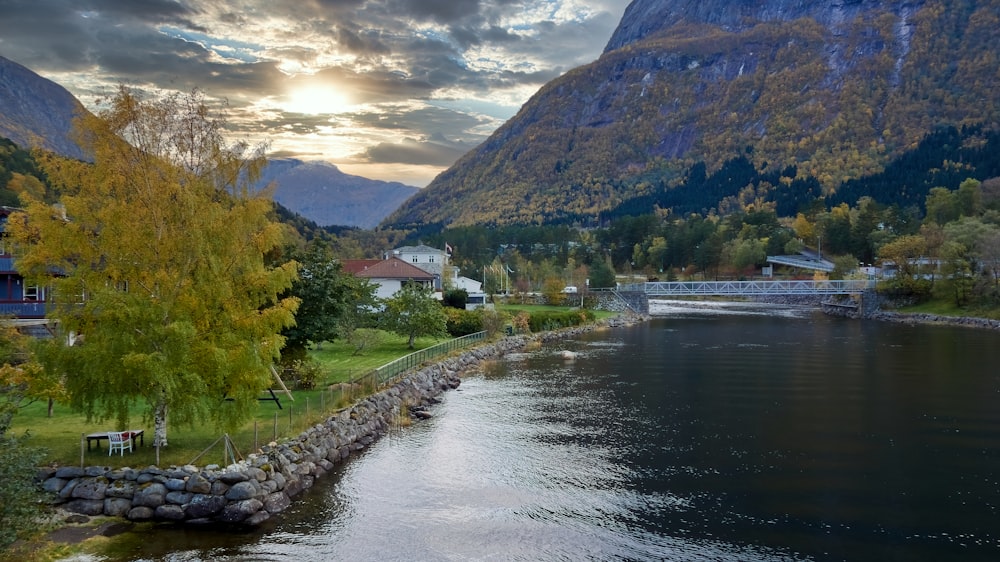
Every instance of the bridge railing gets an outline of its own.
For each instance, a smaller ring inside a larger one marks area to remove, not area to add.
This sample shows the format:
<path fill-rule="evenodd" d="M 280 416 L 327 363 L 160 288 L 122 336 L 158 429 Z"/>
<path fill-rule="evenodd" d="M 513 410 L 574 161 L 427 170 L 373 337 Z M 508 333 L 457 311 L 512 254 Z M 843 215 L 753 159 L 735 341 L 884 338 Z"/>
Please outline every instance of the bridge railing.
<path fill-rule="evenodd" d="M 642 292 L 649 296 L 719 296 L 730 295 L 739 296 L 762 295 L 807 295 L 838 294 L 858 294 L 875 287 L 875 281 L 871 280 L 758 280 L 754 281 L 703 281 L 651 282 L 620 286 L 619 290 Z"/>

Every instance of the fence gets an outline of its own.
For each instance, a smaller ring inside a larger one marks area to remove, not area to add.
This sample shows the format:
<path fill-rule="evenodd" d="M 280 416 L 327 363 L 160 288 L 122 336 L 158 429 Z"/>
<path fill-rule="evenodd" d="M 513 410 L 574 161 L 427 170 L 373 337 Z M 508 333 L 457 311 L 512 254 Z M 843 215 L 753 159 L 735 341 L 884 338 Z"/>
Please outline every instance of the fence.
<path fill-rule="evenodd" d="M 482 331 L 443 342 L 415 352 L 393 361 L 376 369 L 374 374 L 378 387 L 394 382 L 401 374 L 430 360 L 447 354 L 455 350 L 463 349 L 484 340 L 487 332 Z"/>
<path fill-rule="evenodd" d="M 256 451 L 265 442 L 293 435 L 326 418 L 333 409 L 344 407 L 378 391 L 386 385 L 395 382 L 403 373 L 424 363 L 459 349 L 464 349 L 487 338 L 484 331 L 443 342 L 407 355 L 357 377 L 352 377 L 350 381 L 322 388 L 312 393 L 299 395 L 299 400 L 287 400 L 283 394 L 279 394 L 278 411 L 273 411 L 271 419 L 256 419 L 250 427 L 243 428 L 225 436 L 227 447 L 232 447 L 237 453 L 240 449 Z M 223 453 L 223 463 L 236 456 L 227 448 Z M 213 450 L 222 438 L 200 454 L 199 458 Z"/>

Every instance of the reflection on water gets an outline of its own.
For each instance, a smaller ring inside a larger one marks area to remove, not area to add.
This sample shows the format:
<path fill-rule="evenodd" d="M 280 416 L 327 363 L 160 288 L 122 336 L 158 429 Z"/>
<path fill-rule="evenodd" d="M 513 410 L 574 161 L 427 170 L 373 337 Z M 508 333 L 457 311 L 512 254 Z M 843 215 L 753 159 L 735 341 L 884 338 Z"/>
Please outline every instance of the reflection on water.
<path fill-rule="evenodd" d="M 829 318 L 804 310 L 711 307 L 695 310 L 666 307 L 668 316 L 641 326 L 595 333 L 489 364 L 436 406 L 433 418 L 388 436 L 339 468 L 266 529 L 244 534 L 168 529 L 118 542 L 114 560 L 800 560 L 988 560 L 1000 557 L 997 508 L 1000 503 L 1000 379 L 994 366 L 1000 364 L 999 333 L 948 328 L 899 326 Z M 563 349 L 578 353 L 573 361 L 562 358 Z"/>

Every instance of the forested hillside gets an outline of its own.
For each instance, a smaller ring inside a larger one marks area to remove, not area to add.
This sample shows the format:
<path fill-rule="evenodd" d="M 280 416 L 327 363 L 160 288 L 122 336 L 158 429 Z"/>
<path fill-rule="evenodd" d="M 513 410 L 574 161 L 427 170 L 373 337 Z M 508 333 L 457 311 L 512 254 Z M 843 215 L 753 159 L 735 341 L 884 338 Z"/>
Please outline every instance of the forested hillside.
<path fill-rule="evenodd" d="M 37 197 L 41 197 L 47 190 L 45 176 L 39 169 L 31 154 L 8 139 L 0 137 L 0 205 L 7 206 L 19 206 L 19 193 L 26 190 L 30 192 Z"/>
<path fill-rule="evenodd" d="M 733 11 L 727 2 L 675 3 L 650 0 L 650 4 L 672 7 L 671 20 L 547 84 L 502 128 L 402 207 L 383 224 L 402 228 L 428 224 L 539 224 L 568 220 L 593 225 L 601 214 L 657 197 L 676 211 L 717 209 L 734 188 L 742 191 L 738 175 L 727 178 L 725 188 L 710 180 L 726 169 L 766 176 L 768 188 L 761 199 L 779 205 L 782 214 L 790 214 L 818 193 L 836 200 L 858 190 L 850 181 L 881 174 L 890 163 L 942 127 L 977 127 L 983 143 L 989 143 L 1000 121 L 1000 33 L 1000 1 L 936 0 L 906 3 L 864 1 L 849 10 L 839 3 L 811 3 L 807 13 L 783 9 L 788 2 L 753 3 L 754 12 L 736 13 L 731 22 L 711 15 Z M 668 196 L 663 192 L 679 188 L 686 191 Z"/>

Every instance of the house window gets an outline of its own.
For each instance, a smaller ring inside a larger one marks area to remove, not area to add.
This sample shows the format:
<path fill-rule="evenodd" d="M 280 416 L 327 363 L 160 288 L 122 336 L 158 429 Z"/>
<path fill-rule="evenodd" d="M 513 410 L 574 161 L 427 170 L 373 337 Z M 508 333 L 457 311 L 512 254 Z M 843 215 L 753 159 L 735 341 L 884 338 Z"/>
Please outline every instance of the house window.
<path fill-rule="evenodd" d="M 434 263 L 434 256 L 429 256 L 428 261 L 428 263 Z"/>
<path fill-rule="evenodd" d="M 23 299 L 26 301 L 40 301 L 44 300 L 44 288 L 32 285 L 33 286 L 25 286 Z"/>
<path fill-rule="evenodd" d="M 412 259 L 412 263 L 418 263 L 419 261 L 419 259 L 417 255 L 413 255 L 411 259 Z"/>

